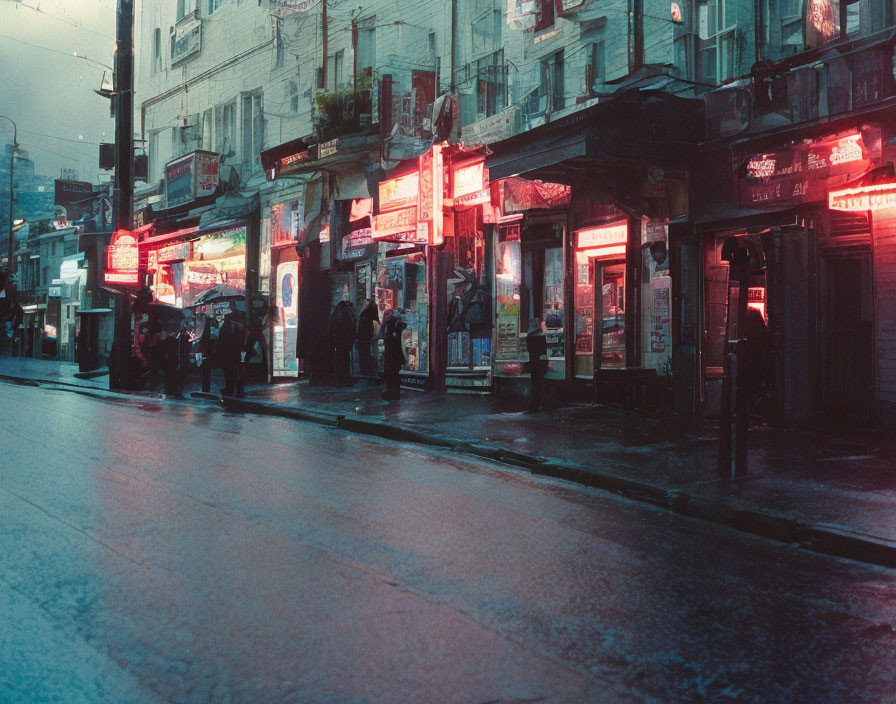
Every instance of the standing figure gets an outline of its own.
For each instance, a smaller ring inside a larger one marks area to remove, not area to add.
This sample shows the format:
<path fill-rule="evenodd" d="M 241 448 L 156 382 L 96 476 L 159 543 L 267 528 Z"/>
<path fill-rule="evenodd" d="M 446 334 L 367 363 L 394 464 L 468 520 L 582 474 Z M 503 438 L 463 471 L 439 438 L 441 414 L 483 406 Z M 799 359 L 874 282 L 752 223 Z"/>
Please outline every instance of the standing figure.
<path fill-rule="evenodd" d="M 547 364 L 547 340 L 544 333 L 543 324 L 539 319 L 534 319 L 526 337 L 526 342 L 529 359 L 530 379 L 531 383 L 529 413 L 541 410 L 544 404 L 545 384 L 545 379 Z"/>
<path fill-rule="evenodd" d="M 179 326 L 178 321 L 172 319 L 166 322 L 163 337 L 160 343 L 164 383 L 164 392 L 166 396 L 180 396 L 180 359 Z"/>
<path fill-rule="evenodd" d="M 217 357 L 225 378 L 225 387 L 221 389 L 222 396 L 235 396 L 242 399 L 245 395 L 242 363 L 247 341 L 247 328 L 245 314 L 238 309 L 235 303 L 231 301 L 230 306 L 231 312 L 226 315 L 222 324 L 217 343 Z"/>
<path fill-rule="evenodd" d="M 386 389 L 382 396 L 384 400 L 400 400 L 400 371 L 406 363 L 402 343 L 402 333 L 407 326 L 393 310 L 392 314 L 383 322 L 384 356 L 384 378 Z"/>
<path fill-rule="evenodd" d="M 360 371 L 362 376 L 371 378 L 376 376 L 372 346 L 376 333 L 375 327 L 379 325 L 379 316 L 376 302 L 368 297 L 360 313 L 356 341 L 358 352 Z"/>
<path fill-rule="evenodd" d="M 352 306 L 350 302 L 343 300 L 337 304 L 331 316 L 329 333 L 331 349 L 334 355 L 334 367 L 337 385 L 348 385 L 352 384 L 351 371 L 352 363 L 351 356 L 356 333 L 356 317 Z"/>

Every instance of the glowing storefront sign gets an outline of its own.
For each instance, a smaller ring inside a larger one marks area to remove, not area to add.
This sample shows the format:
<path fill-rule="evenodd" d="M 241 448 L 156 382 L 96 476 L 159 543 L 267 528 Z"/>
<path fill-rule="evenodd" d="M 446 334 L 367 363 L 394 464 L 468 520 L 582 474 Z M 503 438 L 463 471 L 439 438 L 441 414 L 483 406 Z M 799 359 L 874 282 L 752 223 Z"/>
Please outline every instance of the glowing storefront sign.
<path fill-rule="evenodd" d="M 132 232 L 125 230 L 118 230 L 113 233 L 110 244 L 107 248 L 107 263 L 104 277 L 105 283 L 138 284 L 139 253 L 137 239 Z"/>
<path fill-rule="evenodd" d="M 878 210 L 888 208 L 896 208 L 896 183 L 887 183 L 829 192 L 828 208 L 832 210 L 851 212 L 861 212 Z"/>
<path fill-rule="evenodd" d="M 379 207 L 381 211 L 396 210 L 410 206 L 416 205 L 419 191 L 419 175 L 417 171 L 408 175 L 384 181 L 379 184 Z"/>
<path fill-rule="evenodd" d="M 452 194 L 454 198 L 476 193 L 485 188 L 484 175 L 484 162 L 480 162 L 459 168 L 454 171 L 453 186 Z"/>
<path fill-rule="evenodd" d="M 577 249 L 584 250 L 584 253 L 591 257 L 615 255 L 624 255 L 628 238 L 628 223 L 619 223 L 611 225 L 581 230 L 576 232 Z"/>
<path fill-rule="evenodd" d="M 377 239 L 403 232 L 416 231 L 417 227 L 417 208 L 413 206 L 405 209 L 377 214 L 374 219 L 373 238 Z"/>

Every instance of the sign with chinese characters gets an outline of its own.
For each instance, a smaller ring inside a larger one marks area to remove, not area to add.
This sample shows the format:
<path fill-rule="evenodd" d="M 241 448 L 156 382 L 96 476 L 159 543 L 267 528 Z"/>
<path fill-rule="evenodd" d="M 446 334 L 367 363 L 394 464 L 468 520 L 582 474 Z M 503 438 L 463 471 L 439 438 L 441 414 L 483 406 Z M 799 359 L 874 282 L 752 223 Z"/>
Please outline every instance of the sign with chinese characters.
<path fill-rule="evenodd" d="M 201 33 L 202 21 L 198 19 L 193 19 L 181 23 L 175 26 L 174 32 L 171 45 L 171 64 L 173 66 L 200 52 L 201 50 Z"/>
<path fill-rule="evenodd" d="M 157 253 L 157 262 L 161 263 L 186 260 L 191 258 L 192 251 L 190 242 L 183 242 L 160 248 Z"/>
<path fill-rule="evenodd" d="M 271 13 L 275 15 L 282 16 L 298 13 L 304 13 L 316 7 L 320 4 L 321 0 L 269 0 L 269 8 Z"/>
<path fill-rule="evenodd" d="M 476 193 L 487 187 L 485 177 L 484 162 L 478 162 L 473 164 L 460 167 L 454 170 L 452 194 L 454 198 Z"/>
<path fill-rule="evenodd" d="M 384 181 L 379 184 L 379 207 L 380 211 L 398 210 L 412 205 L 416 206 L 419 187 L 419 175 L 417 171 L 408 175 Z"/>
<path fill-rule="evenodd" d="M 851 212 L 861 212 L 878 210 L 888 208 L 896 208 L 896 183 L 886 183 L 830 192 L 828 206 L 832 210 Z"/>
<path fill-rule="evenodd" d="M 116 230 L 113 234 L 106 253 L 107 257 L 106 269 L 104 279 L 106 283 L 136 285 L 139 281 L 138 273 L 139 259 L 139 253 L 137 239 L 133 232 L 125 230 Z"/>
<path fill-rule="evenodd" d="M 400 210 L 377 214 L 374 219 L 374 226 L 373 237 L 378 239 L 387 236 L 403 232 L 416 232 L 417 226 L 417 209 L 415 205 L 414 206 Z"/>
<path fill-rule="evenodd" d="M 213 195 L 217 189 L 219 181 L 219 154 L 212 152 L 196 151 L 165 163 L 165 181 L 167 204 L 169 208 L 185 204 L 202 197 Z"/>
<path fill-rule="evenodd" d="M 830 188 L 842 185 L 859 177 L 874 167 L 880 159 L 880 134 L 867 128 L 863 133 L 854 132 L 814 141 L 803 141 L 792 145 L 785 151 L 753 155 L 746 159 L 743 175 L 739 180 L 740 207 L 777 207 L 824 200 Z"/>
<path fill-rule="evenodd" d="M 579 250 L 586 250 L 589 256 L 598 256 L 624 254 L 628 237 L 628 226 L 626 222 L 576 231 L 576 245 Z"/>

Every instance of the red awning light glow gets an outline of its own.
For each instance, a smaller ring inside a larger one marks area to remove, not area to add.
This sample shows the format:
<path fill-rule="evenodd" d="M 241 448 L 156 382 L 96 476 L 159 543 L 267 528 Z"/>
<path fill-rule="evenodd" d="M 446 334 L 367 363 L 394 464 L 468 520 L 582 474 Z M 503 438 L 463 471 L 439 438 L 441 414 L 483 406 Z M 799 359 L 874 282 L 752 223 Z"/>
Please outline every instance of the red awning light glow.
<path fill-rule="evenodd" d="M 888 208 L 896 208 L 896 183 L 886 183 L 862 187 L 829 192 L 828 209 L 849 212 L 861 212 L 878 210 Z"/>

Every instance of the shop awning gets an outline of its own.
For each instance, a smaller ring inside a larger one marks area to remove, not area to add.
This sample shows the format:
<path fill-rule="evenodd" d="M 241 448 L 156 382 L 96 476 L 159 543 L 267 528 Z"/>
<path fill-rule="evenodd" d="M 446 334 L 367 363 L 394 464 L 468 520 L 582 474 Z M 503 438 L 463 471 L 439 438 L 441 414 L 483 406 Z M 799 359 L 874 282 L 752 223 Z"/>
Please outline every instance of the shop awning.
<path fill-rule="evenodd" d="M 260 156 L 263 169 L 268 176 L 269 180 L 273 180 L 279 175 L 281 161 L 284 160 L 288 163 L 291 158 L 298 158 L 304 153 L 308 153 L 309 146 L 304 139 L 299 138 L 284 143 L 266 150 L 261 151 Z"/>
<path fill-rule="evenodd" d="M 509 176 L 529 174 L 553 181 L 570 183 L 581 178 L 582 169 L 628 163 L 639 164 L 673 165 L 687 162 L 703 133 L 703 100 L 680 97 L 656 90 L 629 90 L 624 93 L 489 146 L 492 151 L 486 161 L 491 180 Z M 577 167 L 565 173 L 564 164 Z"/>
<path fill-rule="evenodd" d="M 219 197 L 215 202 L 214 208 L 202 214 L 199 224 L 199 231 L 204 233 L 209 231 L 225 229 L 245 224 L 245 219 L 258 209 L 259 205 L 258 192 L 248 195 L 230 194 Z"/>

